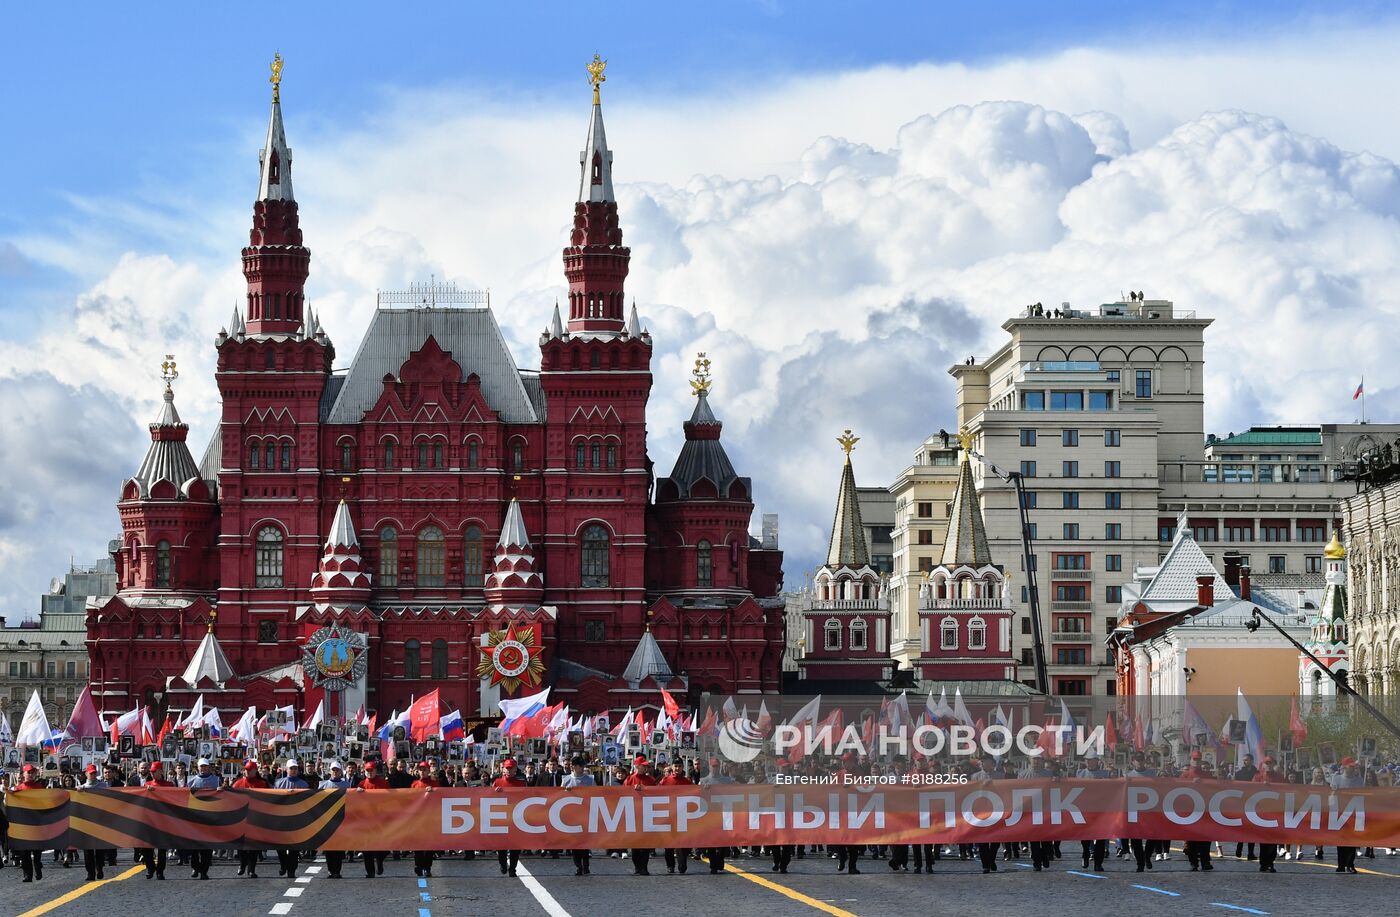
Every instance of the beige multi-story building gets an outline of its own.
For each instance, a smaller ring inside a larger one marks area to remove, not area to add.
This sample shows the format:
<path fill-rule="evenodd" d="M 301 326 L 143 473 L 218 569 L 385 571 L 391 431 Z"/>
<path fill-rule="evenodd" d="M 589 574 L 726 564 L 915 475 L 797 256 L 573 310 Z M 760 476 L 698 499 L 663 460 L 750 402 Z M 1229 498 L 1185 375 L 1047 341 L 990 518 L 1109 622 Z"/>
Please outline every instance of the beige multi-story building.
<path fill-rule="evenodd" d="M 1400 694 L 1400 480 L 1393 480 L 1380 486 L 1370 487 L 1341 502 L 1346 540 L 1348 584 L 1348 628 L 1350 644 L 1350 676 L 1353 687 L 1364 694 Z"/>
<path fill-rule="evenodd" d="M 909 668 L 923 650 L 918 613 L 920 586 L 939 561 L 948 528 L 950 507 L 957 487 L 959 446 L 957 440 L 944 432 L 924 440 L 915 455 L 914 462 L 901 472 L 889 489 L 893 499 L 893 528 L 891 534 L 893 568 L 890 576 L 888 593 L 891 609 L 891 654 L 901 668 Z"/>
<path fill-rule="evenodd" d="M 90 566 L 72 566 L 62 580 L 55 580 L 49 592 L 42 597 L 39 620 L 7 628 L 5 618 L 0 618 L 0 711 L 9 717 L 12 729 L 17 727 L 33 692 L 38 691 L 51 724 L 61 726 L 67 722 L 75 700 L 89 677 L 86 622 L 86 605 L 90 598 L 110 597 L 116 590 L 115 567 L 109 558 Z"/>
<path fill-rule="evenodd" d="M 1124 586 L 1136 568 L 1156 566 L 1174 540 L 1177 518 L 1184 512 L 1196 542 L 1213 563 L 1227 550 L 1239 551 L 1260 574 L 1314 573 L 1321 585 L 1324 547 L 1337 520 L 1337 502 L 1353 488 L 1341 479 L 1341 463 L 1381 437 L 1392 437 L 1400 427 L 1364 424 L 1254 429 L 1206 441 L 1203 418 L 1204 335 L 1211 322 L 1164 300 L 1128 300 L 1088 309 L 1030 307 L 1003 325 L 1011 339 L 986 360 L 951 367 L 957 383 L 957 420 L 974 435 L 974 450 L 1003 470 L 1021 472 L 1026 490 L 1051 691 L 1062 695 L 1115 693 L 1114 661 L 1104 639 L 1114 626 Z M 975 468 L 991 549 L 1014 572 L 1010 598 L 1018 616 L 1014 636 L 1022 664 L 1032 662 L 1028 594 L 1021 549 L 1019 514 L 1013 486 L 981 465 Z"/>

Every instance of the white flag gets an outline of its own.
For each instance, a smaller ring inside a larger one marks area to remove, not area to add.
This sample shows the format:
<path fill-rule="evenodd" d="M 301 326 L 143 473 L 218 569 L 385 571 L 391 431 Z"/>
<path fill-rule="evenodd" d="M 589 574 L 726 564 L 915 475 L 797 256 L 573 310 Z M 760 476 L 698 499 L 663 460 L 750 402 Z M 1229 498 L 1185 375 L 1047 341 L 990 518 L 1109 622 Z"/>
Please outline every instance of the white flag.
<path fill-rule="evenodd" d="M 47 720 L 38 691 L 36 689 L 31 696 L 19 729 L 15 736 L 15 744 L 19 746 L 38 746 L 51 739 L 52 731 Z"/>
<path fill-rule="evenodd" d="M 319 704 L 311 719 L 306 724 L 306 728 L 314 730 L 324 721 L 324 697 Z"/>
<path fill-rule="evenodd" d="M 4 713 L 0 713 L 0 745 L 9 745 L 13 744 L 13 736 L 8 716 Z"/>

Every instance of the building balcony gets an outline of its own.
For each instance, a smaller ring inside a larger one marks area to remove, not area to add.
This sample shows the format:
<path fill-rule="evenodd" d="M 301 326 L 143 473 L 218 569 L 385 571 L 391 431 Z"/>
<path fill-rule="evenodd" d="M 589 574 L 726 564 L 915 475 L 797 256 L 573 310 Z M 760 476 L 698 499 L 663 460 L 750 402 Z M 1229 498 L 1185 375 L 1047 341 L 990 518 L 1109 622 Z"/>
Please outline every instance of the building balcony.
<path fill-rule="evenodd" d="M 1086 569 L 1051 569 L 1049 578 L 1053 581 L 1093 581 L 1093 571 Z"/>
<path fill-rule="evenodd" d="M 929 598 L 920 600 L 919 610 L 929 612 L 967 610 L 1000 610 L 1006 607 L 1001 598 L 953 599 L 945 599 Z"/>
<path fill-rule="evenodd" d="M 835 611 L 888 610 L 888 604 L 882 599 L 838 600 L 828 600 L 814 599 L 811 605 L 812 610 Z"/>
<path fill-rule="evenodd" d="M 1083 612 L 1092 611 L 1094 607 L 1094 602 L 1090 601 L 1076 601 L 1051 599 L 1050 604 L 1051 609 L 1055 611 L 1078 612 Z"/>
<path fill-rule="evenodd" d="M 1094 641 L 1094 636 L 1089 632 L 1080 630 L 1078 631 L 1052 631 L 1050 635 L 1052 642 L 1080 643 L 1089 644 Z"/>

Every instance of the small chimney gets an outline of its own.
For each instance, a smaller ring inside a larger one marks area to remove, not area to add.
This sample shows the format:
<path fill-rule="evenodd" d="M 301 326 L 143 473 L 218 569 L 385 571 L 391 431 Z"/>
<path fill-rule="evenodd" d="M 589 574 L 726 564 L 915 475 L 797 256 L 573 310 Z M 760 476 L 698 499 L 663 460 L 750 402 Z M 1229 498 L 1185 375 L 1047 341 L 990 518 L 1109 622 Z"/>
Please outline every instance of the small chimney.
<path fill-rule="evenodd" d="M 1213 607 L 1214 601 L 1214 575 L 1208 574 L 1197 575 L 1196 579 L 1198 591 L 1197 604 L 1203 607 Z"/>
<path fill-rule="evenodd" d="M 1237 551 L 1227 551 L 1224 555 L 1224 580 L 1233 590 L 1240 586 L 1240 570 L 1242 563 L 1242 555 Z"/>
<path fill-rule="evenodd" d="M 1249 565 L 1245 564 L 1240 567 L 1239 590 L 1240 599 L 1246 601 L 1251 601 L 1250 572 Z"/>

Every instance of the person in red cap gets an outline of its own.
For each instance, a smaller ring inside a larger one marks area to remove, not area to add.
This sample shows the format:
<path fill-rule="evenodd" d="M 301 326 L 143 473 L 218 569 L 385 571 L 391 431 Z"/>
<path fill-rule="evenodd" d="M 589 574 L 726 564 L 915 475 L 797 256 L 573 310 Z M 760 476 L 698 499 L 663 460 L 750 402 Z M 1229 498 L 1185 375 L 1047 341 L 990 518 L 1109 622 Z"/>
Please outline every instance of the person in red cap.
<path fill-rule="evenodd" d="M 359 789 L 366 790 L 386 790 L 390 788 L 387 777 L 381 774 L 379 762 L 371 759 L 364 764 L 364 776 L 359 785 Z M 383 874 L 384 863 L 386 856 L 386 851 L 363 851 L 362 857 L 367 878 L 373 878 Z"/>
<path fill-rule="evenodd" d="M 680 874 L 686 874 L 691 848 L 665 848 L 663 853 L 668 875 L 676 872 L 678 866 Z M 695 784 L 686 776 L 683 764 L 672 763 L 667 766 L 663 775 L 656 785 L 663 786 L 690 786 Z"/>
<path fill-rule="evenodd" d="M 43 879 L 42 862 L 42 852 L 37 850 L 18 850 L 18 854 L 23 874 L 23 882 L 27 883 Z M 21 769 L 21 782 L 11 789 L 9 793 L 46 789 L 48 783 L 40 776 L 38 768 L 34 765 L 27 763 Z"/>
<path fill-rule="evenodd" d="M 139 848 L 135 851 L 137 864 L 145 864 L 147 880 L 154 878 L 163 881 L 167 858 L 167 849 Z M 176 785 L 165 776 L 163 765 L 158 761 L 152 763 L 141 785 L 150 788 L 172 788 Z"/>
<path fill-rule="evenodd" d="M 529 786 L 528 781 L 518 773 L 517 762 L 512 758 L 507 757 L 500 762 L 502 774 L 493 781 L 491 787 L 498 789 L 504 789 Z M 520 850 L 498 850 L 498 861 L 501 872 L 511 877 L 515 877 L 519 858 Z"/>
<path fill-rule="evenodd" d="M 412 783 L 411 788 L 418 789 L 433 789 L 439 786 L 438 781 L 431 775 L 431 764 L 425 760 L 417 763 L 418 778 Z M 415 875 L 422 877 L 431 877 L 432 864 L 435 857 L 435 852 L 430 850 L 414 851 Z"/>
<path fill-rule="evenodd" d="M 243 776 L 239 777 L 232 785 L 233 789 L 265 790 L 270 788 L 266 780 L 260 775 L 258 762 L 250 758 L 243 763 Z M 238 875 L 250 878 L 258 878 L 256 868 L 261 856 L 261 850 L 240 849 L 238 853 L 239 865 Z"/>
<path fill-rule="evenodd" d="M 86 877 L 88 882 L 103 880 L 105 877 L 103 867 L 108 859 L 108 848 L 84 848 L 83 855 Z M 90 762 L 85 769 L 85 782 L 79 786 L 81 790 L 96 790 L 109 788 L 111 784 L 100 777 L 98 767 Z"/>
<path fill-rule="evenodd" d="M 1211 841 L 1185 841 L 1184 847 L 1190 871 L 1212 871 L 1214 868 L 1211 862 Z M 1192 751 L 1190 758 L 1190 766 L 1182 770 L 1180 777 L 1185 780 L 1196 780 L 1213 779 L 1214 775 L 1209 763 L 1205 761 L 1200 751 Z"/>
<path fill-rule="evenodd" d="M 651 764 L 645 756 L 639 755 L 634 759 L 632 773 L 623 781 L 623 785 L 638 788 L 657 786 L 657 778 L 651 773 Z M 634 875 L 649 875 L 648 862 L 654 852 L 652 848 L 632 848 L 630 854 L 633 863 Z"/>
<path fill-rule="evenodd" d="M 733 784 L 736 782 L 735 778 L 724 771 L 720 758 L 711 756 L 708 761 L 708 769 L 706 775 L 700 778 L 699 786 L 708 787 Z M 729 847 L 710 847 L 704 851 L 704 855 L 708 861 L 710 874 L 715 875 L 724 874 L 725 857 L 729 852 Z"/>

